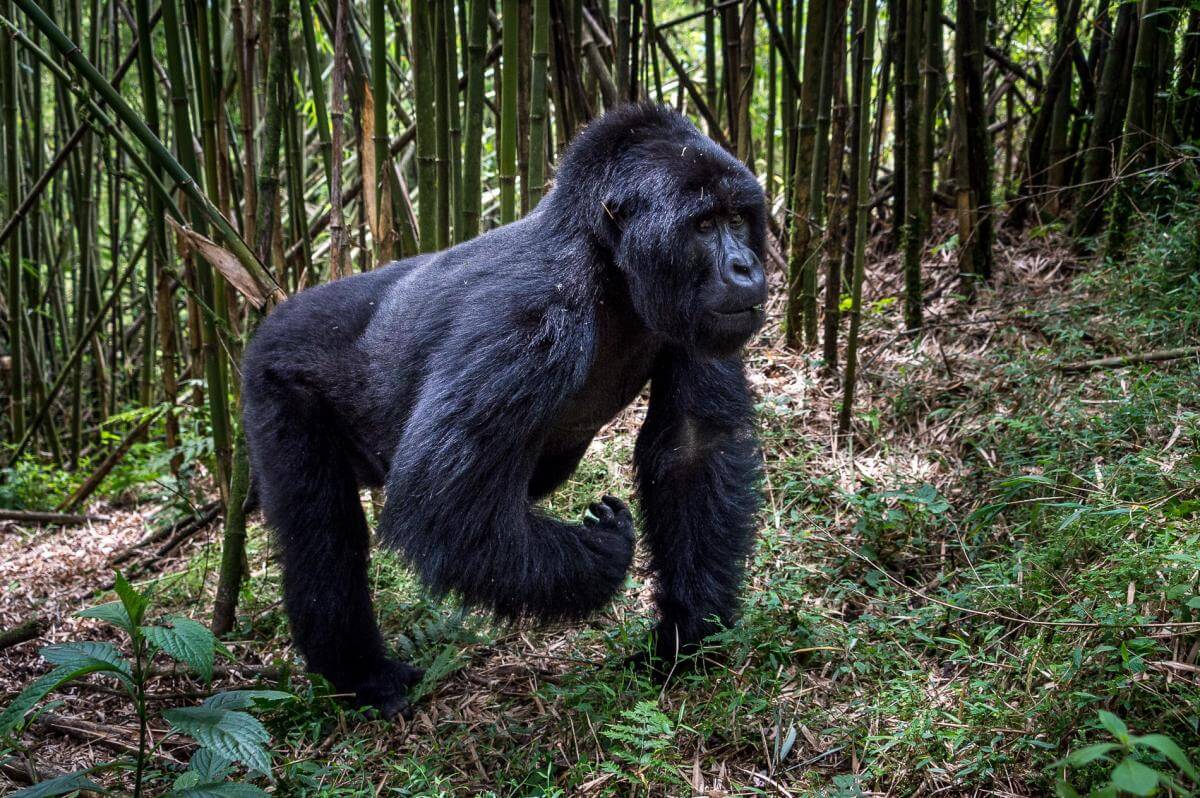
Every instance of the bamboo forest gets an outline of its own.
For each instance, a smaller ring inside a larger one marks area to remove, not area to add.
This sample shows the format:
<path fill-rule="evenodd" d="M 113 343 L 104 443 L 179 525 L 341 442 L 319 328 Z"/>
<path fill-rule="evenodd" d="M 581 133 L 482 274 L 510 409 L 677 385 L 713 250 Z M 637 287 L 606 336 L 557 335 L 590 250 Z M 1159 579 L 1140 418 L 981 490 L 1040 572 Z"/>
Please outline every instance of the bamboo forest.
<path fill-rule="evenodd" d="M 9 795 L 254 796 L 1188 796 L 1200 793 L 1200 0 L 0 0 L 0 793 Z"/>

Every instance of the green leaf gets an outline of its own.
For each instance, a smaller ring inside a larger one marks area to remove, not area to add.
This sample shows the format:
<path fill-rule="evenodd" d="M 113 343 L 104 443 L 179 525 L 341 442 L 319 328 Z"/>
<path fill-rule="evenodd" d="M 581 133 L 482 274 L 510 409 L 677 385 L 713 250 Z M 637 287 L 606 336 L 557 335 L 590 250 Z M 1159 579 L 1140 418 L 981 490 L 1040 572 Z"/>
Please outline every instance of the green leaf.
<path fill-rule="evenodd" d="M 1125 723 L 1113 713 L 1103 710 L 1099 710 L 1098 715 L 1101 723 L 1106 730 L 1123 743 L 1127 743 L 1129 736 L 1128 729 Z"/>
<path fill-rule="evenodd" d="M 134 626 L 124 605 L 119 600 L 80 610 L 75 614 L 79 617 L 97 619 L 132 633 Z"/>
<path fill-rule="evenodd" d="M 189 761 L 188 772 L 197 775 L 197 783 L 207 783 L 224 780 L 232 770 L 232 761 L 211 749 L 202 747 L 197 749 Z"/>
<path fill-rule="evenodd" d="M 229 759 L 240 762 L 263 773 L 269 773 L 271 765 L 270 756 L 263 745 L 270 739 L 267 731 L 257 719 L 243 712 L 209 707 L 188 707 L 164 710 L 163 716 L 176 730 L 197 740 L 200 744 Z"/>
<path fill-rule="evenodd" d="M 215 638 L 209 629 L 202 624 L 187 618 L 176 616 L 169 617 L 170 627 L 154 626 L 142 627 L 141 632 L 150 642 L 177 661 L 186 665 L 207 681 L 211 680 L 213 672 Z"/>
<path fill-rule="evenodd" d="M 225 782 L 213 782 L 179 790 L 174 790 L 168 795 L 180 798 L 261 798 L 268 795 L 265 791 L 255 786 L 243 783 Z"/>
<path fill-rule="evenodd" d="M 1079 794 L 1067 781 L 1059 779 L 1061 780 L 1056 781 L 1055 787 L 1058 798 L 1080 798 Z"/>
<path fill-rule="evenodd" d="M 1116 787 L 1137 796 L 1151 796 L 1157 791 L 1159 776 L 1157 772 L 1129 757 L 1127 757 L 1113 769 L 1111 776 L 1111 782 Z"/>
<path fill-rule="evenodd" d="M 146 610 L 149 604 L 149 599 L 133 587 L 120 572 L 116 572 L 114 589 L 126 610 L 131 623 L 131 629 L 141 624 Z"/>
<path fill-rule="evenodd" d="M 1130 743 L 1150 748 L 1156 751 L 1167 759 L 1193 781 L 1200 781 L 1200 776 L 1182 749 L 1171 738 L 1161 734 L 1150 734 L 1131 738 Z"/>
<path fill-rule="evenodd" d="M 258 703 L 270 703 L 293 699 L 294 695 L 286 692 L 273 690 L 233 690 L 215 694 L 204 701 L 203 706 L 208 708 L 239 709 L 247 709 Z"/>
<path fill-rule="evenodd" d="M 24 689 L 0 714 L 0 736 L 8 735 L 21 726 L 26 714 L 50 693 L 62 685 L 93 672 L 112 671 L 113 667 L 106 663 L 96 661 L 82 667 L 73 667 L 69 665 L 63 665 L 42 676 Z"/>
<path fill-rule="evenodd" d="M 1103 758 L 1107 758 L 1107 754 L 1113 750 L 1122 748 L 1118 743 L 1100 743 L 1090 745 L 1078 750 L 1070 752 L 1062 762 L 1073 767 L 1081 767 Z"/>
<path fill-rule="evenodd" d="M 53 664 L 81 668 L 96 664 L 107 666 L 108 670 L 118 673 L 127 679 L 131 672 L 131 666 L 112 643 L 92 641 L 78 641 L 45 646 L 40 651 L 42 658 Z"/>
<path fill-rule="evenodd" d="M 52 796 L 59 796 L 86 789 L 94 792 L 107 793 L 106 789 L 97 784 L 88 777 L 90 770 L 82 770 L 49 779 L 9 794 L 11 798 L 48 798 Z"/>

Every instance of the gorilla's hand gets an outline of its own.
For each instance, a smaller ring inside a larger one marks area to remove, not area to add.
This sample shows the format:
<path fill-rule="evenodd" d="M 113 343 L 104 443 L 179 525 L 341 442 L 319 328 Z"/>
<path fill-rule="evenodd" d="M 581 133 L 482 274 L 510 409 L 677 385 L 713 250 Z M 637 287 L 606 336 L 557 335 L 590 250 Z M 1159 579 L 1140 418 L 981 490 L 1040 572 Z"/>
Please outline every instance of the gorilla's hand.
<path fill-rule="evenodd" d="M 606 495 L 600 501 L 590 505 L 584 519 L 584 525 L 590 532 L 623 538 L 627 544 L 631 555 L 634 538 L 634 531 L 632 515 L 625 503 L 617 497 Z"/>
<path fill-rule="evenodd" d="M 618 498 L 605 495 L 601 501 L 590 505 L 584 517 L 582 528 L 577 527 L 580 542 L 583 546 L 583 554 L 591 560 L 590 571 L 596 581 L 592 591 L 596 595 L 585 602 L 592 603 L 595 608 L 602 606 L 623 584 L 633 558 L 635 535 L 632 514 L 626 505 Z"/>

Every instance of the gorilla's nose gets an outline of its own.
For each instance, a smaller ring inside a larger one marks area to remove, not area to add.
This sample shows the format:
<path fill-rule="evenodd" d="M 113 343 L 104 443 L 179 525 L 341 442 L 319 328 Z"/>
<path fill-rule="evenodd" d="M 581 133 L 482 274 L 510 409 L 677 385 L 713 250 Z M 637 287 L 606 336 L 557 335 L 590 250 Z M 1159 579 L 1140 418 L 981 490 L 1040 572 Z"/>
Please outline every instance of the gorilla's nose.
<path fill-rule="evenodd" d="M 736 289 L 738 293 L 755 299 L 755 303 L 762 301 L 766 294 L 766 283 L 764 271 L 759 263 L 754 259 L 740 255 L 729 259 L 725 273 L 725 280 L 730 287 Z"/>

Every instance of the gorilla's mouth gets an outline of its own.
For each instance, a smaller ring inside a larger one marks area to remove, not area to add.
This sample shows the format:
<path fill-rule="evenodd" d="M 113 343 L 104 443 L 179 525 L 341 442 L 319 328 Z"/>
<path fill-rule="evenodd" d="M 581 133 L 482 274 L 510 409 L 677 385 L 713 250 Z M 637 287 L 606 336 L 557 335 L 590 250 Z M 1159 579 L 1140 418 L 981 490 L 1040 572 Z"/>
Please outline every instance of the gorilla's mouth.
<path fill-rule="evenodd" d="M 764 308 L 763 302 L 758 304 L 731 311 L 724 311 L 720 310 L 714 311 L 715 315 L 734 319 L 763 312 Z"/>

